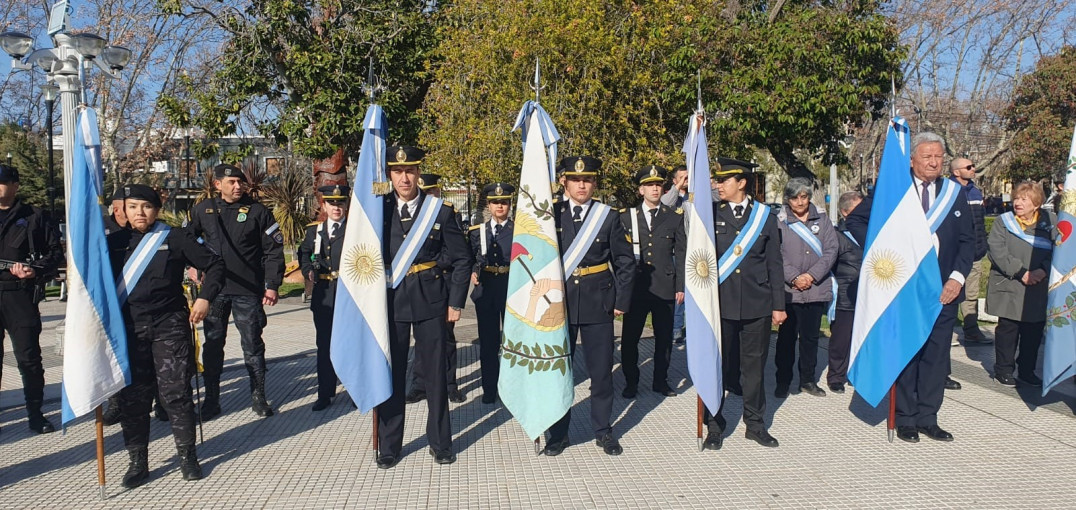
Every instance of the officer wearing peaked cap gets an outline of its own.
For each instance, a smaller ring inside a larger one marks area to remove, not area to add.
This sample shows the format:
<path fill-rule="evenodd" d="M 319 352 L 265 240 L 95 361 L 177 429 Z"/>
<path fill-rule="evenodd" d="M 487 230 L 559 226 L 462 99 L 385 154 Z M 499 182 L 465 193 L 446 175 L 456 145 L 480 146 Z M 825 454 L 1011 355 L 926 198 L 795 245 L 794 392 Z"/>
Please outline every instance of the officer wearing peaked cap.
<path fill-rule="evenodd" d="M 483 391 L 482 402 L 486 404 L 496 403 L 500 361 L 498 357 L 505 311 L 508 286 L 508 274 L 514 229 L 514 223 L 510 216 L 511 202 L 515 189 L 512 185 L 500 182 L 487 185 L 482 190 L 490 215 L 489 221 L 473 226 L 469 229 L 469 241 L 475 260 L 470 282 L 475 286 L 471 296 L 476 308 L 480 349 L 481 379 Z"/>
<path fill-rule="evenodd" d="M 349 187 L 344 184 L 318 187 L 326 214 L 326 221 L 307 226 L 303 242 L 299 245 L 298 256 L 301 272 L 307 280 L 313 283 L 310 306 L 313 316 L 316 334 L 318 393 L 312 411 L 316 412 L 324 410 L 331 404 L 337 388 L 337 377 L 330 358 L 330 347 L 336 291 L 348 209 Z"/>
<path fill-rule="evenodd" d="M 655 339 L 652 390 L 664 396 L 676 396 L 666 380 L 671 357 L 674 306 L 684 300 L 684 265 L 675 262 L 684 260 L 686 241 L 682 209 L 669 207 L 661 203 L 662 190 L 668 174 L 664 168 L 649 165 L 637 171 L 634 178 L 642 199 L 640 205 L 626 210 L 620 214 L 620 219 L 630 238 L 633 252 L 637 264 L 630 308 L 625 315 L 622 336 L 622 369 L 627 383 L 622 395 L 626 398 L 636 397 L 640 374 L 638 366 L 639 343 L 647 315 L 651 315 Z"/>

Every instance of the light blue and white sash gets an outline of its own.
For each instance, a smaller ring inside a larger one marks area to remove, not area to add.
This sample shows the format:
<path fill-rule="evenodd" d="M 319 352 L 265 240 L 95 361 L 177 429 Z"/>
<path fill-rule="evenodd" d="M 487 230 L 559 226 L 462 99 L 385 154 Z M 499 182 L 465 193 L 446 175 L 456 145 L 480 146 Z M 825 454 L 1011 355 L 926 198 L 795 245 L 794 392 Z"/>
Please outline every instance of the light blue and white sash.
<path fill-rule="evenodd" d="M 417 254 L 435 223 L 436 218 L 441 208 L 442 200 L 428 194 L 424 199 L 421 207 L 413 221 L 415 222 L 404 240 L 391 264 L 391 279 L 389 283 L 389 288 L 396 288 L 403 281 Z"/>
<path fill-rule="evenodd" d="M 793 232 L 799 237 L 820 257 L 822 256 L 822 246 L 821 242 L 803 222 L 786 223 L 786 224 L 792 232 Z"/>
<path fill-rule="evenodd" d="M 121 306 L 126 303 L 127 298 L 133 290 L 156 253 L 166 239 L 171 228 L 162 222 L 157 221 L 150 231 L 146 233 L 125 263 L 121 276 L 117 283 L 117 296 Z"/>
<path fill-rule="evenodd" d="M 999 216 L 1007 230 L 1015 236 L 1031 245 L 1035 248 L 1048 250 L 1052 250 L 1053 243 L 1048 239 L 1026 233 L 1019 225 L 1016 220 L 1014 213 L 1010 211 Z"/>
<path fill-rule="evenodd" d="M 583 257 L 589 250 L 608 214 L 611 208 L 605 204 L 593 200 L 587 216 L 575 238 L 562 257 L 565 275 L 570 275 L 577 268 Z"/>
<path fill-rule="evenodd" d="M 760 202 L 756 202 L 750 213 L 747 223 L 738 236 L 734 240 L 732 244 L 719 259 L 719 283 L 723 282 L 741 262 L 757 240 L 765 223 L 766 219 L 770 212 L 770 207 Z"/>
<path fill-rule="evenodd" d="M 861 245 L 859 243 L 849 231 L 846 230 L 841 232 L 852 242 L 858 247 Z"/>
<path fill-rule="evenodd" d="M 936 233 L 956 201 L 960 186 L 949 179 L 941 179 L 941 187 L 936 198 L 926 214 L 927 221 L 930 226 L 930 230 L 932 234 Z"/>

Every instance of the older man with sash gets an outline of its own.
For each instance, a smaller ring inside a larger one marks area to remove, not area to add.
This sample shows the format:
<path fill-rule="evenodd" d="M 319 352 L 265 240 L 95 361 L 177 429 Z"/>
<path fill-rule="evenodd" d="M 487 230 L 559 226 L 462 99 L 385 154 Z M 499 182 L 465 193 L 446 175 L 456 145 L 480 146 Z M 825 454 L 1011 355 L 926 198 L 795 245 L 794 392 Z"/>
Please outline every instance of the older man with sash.
<path fill-rule="evenodd" d="M 388 267 L 389 335 L 393 390 L 388 400 L 378 406 L 379 442 L 378 468 L 392 468 L 402 456 L 407 358 L 412 332 L 415 339 L 415 367 L 428 383 L 426 387 L 428 414 L 426 432 L 431 454 L 438 464 L 450 464 L 457 460 L 452 445 L 445 371 L 446 322 L 453 323 L 459 320 L 465 300 L 473 261 L 464 236 L 452 208 L 436 197 L 426 194 L 419 189 L 419 167 L 425 154 L 422 150 L 407 146 L 387 147 L 388 173 L 394 192 L 386 195 L 384 203 L 383 257 L 392 264 Z M 440 262 L 451 266 L 451 281 L 446 281 Z"/>
<path fill-rule="evenodd" d="M 566 299 L 571 350 L 574 356 L 576 336 L 580 337 L 591 382 L 591 421 L 597 446 L 609 455 L 619 455 L 624 451 L 612 431 L 611 420 L 613 392 L 612 372 L 614 344 L 613 320 L 629 310 L 636 262 L 626 233 L 614 209 L 593 199 L 601 160 L 588 156 L 563 158 L 560 163 L 565 179 L 566 201 L 556 203 L 554 214 L 564 266 L 565 278 L 563 289 Z M 568 434 L 571 410 L 550 428 L 545 454 L 552 456 L 560 455 L 569 443 Z"/>

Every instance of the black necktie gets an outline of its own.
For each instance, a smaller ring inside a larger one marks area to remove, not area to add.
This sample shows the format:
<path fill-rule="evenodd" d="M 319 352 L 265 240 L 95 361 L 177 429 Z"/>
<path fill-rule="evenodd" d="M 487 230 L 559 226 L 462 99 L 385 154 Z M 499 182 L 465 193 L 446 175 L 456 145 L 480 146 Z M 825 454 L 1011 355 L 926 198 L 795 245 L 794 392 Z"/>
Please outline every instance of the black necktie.
<path fill-rule="evenodd" d="M 734 215 L 736 219 L 742 218 L 744 211 L 744 206 L 742 205 L 736 205 L 734 208 Z"/>
<path fill-rule="evenodd" d="M 401 206 L 400 213 L 400 217 L 401 221 L 411 221 L 411 215 L 408 207 L 406 203 Z"/>
<path fill-rule="evenodd" d="M 657 212 L 657 208 L 651 208 L 647 211 L 649 212 L 649 216 L 648 227 L 652 227 L 654 219 L 655 219 Z"/>
<path fill-rule="evenodd" d="M 574 211 L 573 220 L 575 222 L 582 222 L 581 211 L 582 213 L 582 207 L 577 205 L 573 207 L 573 213 Z"/>
<path fill-rule="evenodd" d="M 927 212 L 929 208 L 929 200 L 930 198 L 928 189 L 929 183 L 924 182 L 922 185 L 922 189 L 921 198 L 922 208 L 924 212 Z"/>
<path fill-rule="evenodd" d="M 499 224 L 495 224 L 493 232 L 493 236 L 495 237 L 499 236 L 502 226 Z"/>
<path fill-rule="evenodd" d="M 330 241 L 335 240 L 339 234 L 339 232 L 341 224 L 339 223 L 335 223 L 331 231 L 330 236 Z"/>

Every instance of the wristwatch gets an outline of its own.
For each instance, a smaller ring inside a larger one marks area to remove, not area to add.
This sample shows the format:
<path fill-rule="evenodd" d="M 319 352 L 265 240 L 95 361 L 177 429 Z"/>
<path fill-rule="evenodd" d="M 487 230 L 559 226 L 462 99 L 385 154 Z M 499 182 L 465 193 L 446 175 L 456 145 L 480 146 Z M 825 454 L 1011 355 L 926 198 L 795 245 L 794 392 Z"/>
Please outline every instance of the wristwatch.
<path fill-rule="evenodd" d="M 451 309 L 458 312 L 462 310 L 462 307 L 450 306 Z"/>

